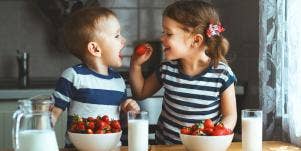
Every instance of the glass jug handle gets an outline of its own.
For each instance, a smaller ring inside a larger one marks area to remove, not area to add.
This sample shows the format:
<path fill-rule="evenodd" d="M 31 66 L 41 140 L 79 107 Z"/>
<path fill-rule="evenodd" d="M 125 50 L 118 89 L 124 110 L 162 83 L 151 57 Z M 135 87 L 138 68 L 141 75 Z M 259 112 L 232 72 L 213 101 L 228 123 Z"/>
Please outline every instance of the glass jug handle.
<path fill-rule="evenodd" d="M 12 137 L 13 147 L 16 151 L 19 147 L 19 135 L 20 121 L 23 115 L 23 113 L 20 109 L 16 111 L 13 115 L 13 122 Z"/>

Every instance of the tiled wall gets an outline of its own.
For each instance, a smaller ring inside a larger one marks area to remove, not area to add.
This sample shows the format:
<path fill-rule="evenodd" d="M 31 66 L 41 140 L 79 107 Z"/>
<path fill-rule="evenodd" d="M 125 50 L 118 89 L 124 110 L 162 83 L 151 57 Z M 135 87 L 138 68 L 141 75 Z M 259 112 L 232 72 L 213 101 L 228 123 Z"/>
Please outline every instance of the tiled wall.
<path fill-rule="evenodd" d="M 0 0 L 0 78 L 6 78 L 17 77 L 16 49 L 30 51 L 30 75 L 32 78 L 39 77 L 50 77 L 54 78 L 58 77 L 65 68 L 79 62 L 75 57 L 69 55 L 67 51 L 63 51 L 57 50 L 52 41 L 50 33 L 53 33 L 53 27 L 49 21 L 43 15 L 30 1 L 24 0 Z M 229 57 L 230 61 L 230 65 L 236 74 L 239 81 L 247 82 L 248 85 L 245 99 L 240 103 L 244 106 L 253 107 L 258 107 L 258 54 L 259 50 L 258 31 L 258 17 L 259 11 L 258 0 L 212 0 L 219 9 L 222 17 L 222 21 L 226 29 L 225 35 L 229 40 L 231 45 Z M 114 10 L 119 17 L 122 28 L 122 33 L 127 39 L 127 47 L 122 51 L 125 56 L 130 56 L 134 43 L 140 40 L 158 40 L 161 33 L 161 13 L 165 6 L 175 0 L 99 0 L 100 4 Z M 129 66 L 129 57 L 124 57 L 124 67 Z"/>

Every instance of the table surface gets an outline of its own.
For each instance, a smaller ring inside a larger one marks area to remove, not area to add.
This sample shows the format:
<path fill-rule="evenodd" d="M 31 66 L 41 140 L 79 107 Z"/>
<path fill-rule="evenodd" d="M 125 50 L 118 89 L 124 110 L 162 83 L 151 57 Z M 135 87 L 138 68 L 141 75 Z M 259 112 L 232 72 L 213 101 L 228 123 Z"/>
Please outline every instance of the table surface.
<path fill-rule="evenodd" d="M 279 141 L 264 141 L 263 144 L 263 151 L 301 151 L 301 148 L 291 144 Z M 151 145 L 149 149 L 149 151 L 185 151 L 185 147 L 182 145 Z M 229 147 L 228 151 L 241 151 L 242 149 L 241 142 L 232 142 L 231 146 Z M 121 151 L 128 151 L 127 146 L 122 146 L 121 149 Z M 74 149 L 62 149 L 59 151 L 77 151 Z"/>

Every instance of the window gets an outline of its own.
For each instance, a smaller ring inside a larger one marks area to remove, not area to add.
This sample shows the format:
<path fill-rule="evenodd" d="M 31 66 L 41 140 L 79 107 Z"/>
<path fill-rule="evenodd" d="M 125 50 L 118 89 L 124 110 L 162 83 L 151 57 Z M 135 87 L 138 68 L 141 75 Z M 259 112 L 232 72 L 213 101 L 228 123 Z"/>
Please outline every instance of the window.
<path fill-rule="evenodd" d="M 287 59 L 284 61 L 287 62 L 287 68 L 283 68 L 283 72 L 287 73 L 287 85 L 286 83 L 287 88 L 286 93 L 287 93 L 288 113 L 288 122 L 291 142 L 300 146 L 301 146 L 301 106 L 301 27 L 300 29 L 301 21 L 301 10 L 300 8 L 301 4 L 301 0 L 287 0 L 286 18 L 287 18 L 286 26 L 287 44 L 286 42 L 287 56 L 283 59 Z"/>

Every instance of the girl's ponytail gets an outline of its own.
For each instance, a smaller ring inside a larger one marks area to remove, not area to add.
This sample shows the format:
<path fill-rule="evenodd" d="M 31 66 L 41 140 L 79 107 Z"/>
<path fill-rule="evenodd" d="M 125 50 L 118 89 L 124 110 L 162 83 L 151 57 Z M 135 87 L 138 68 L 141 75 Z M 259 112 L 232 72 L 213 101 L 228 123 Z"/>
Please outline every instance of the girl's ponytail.
<path fill-rule="evenodd" d="M 227 63 L 227 59 L 226 61 L 225 57 L 227 53 L 229 48 L 229 44 L 228 40 L 221 35 L 217 35 L 212 37 L 211 37 L 207 39 L 207 48 L 206 52 L 209 57 L 211 58 L 213 66 L 216 67 L 217 67 L 220 61 L 226 63 Z"/>

